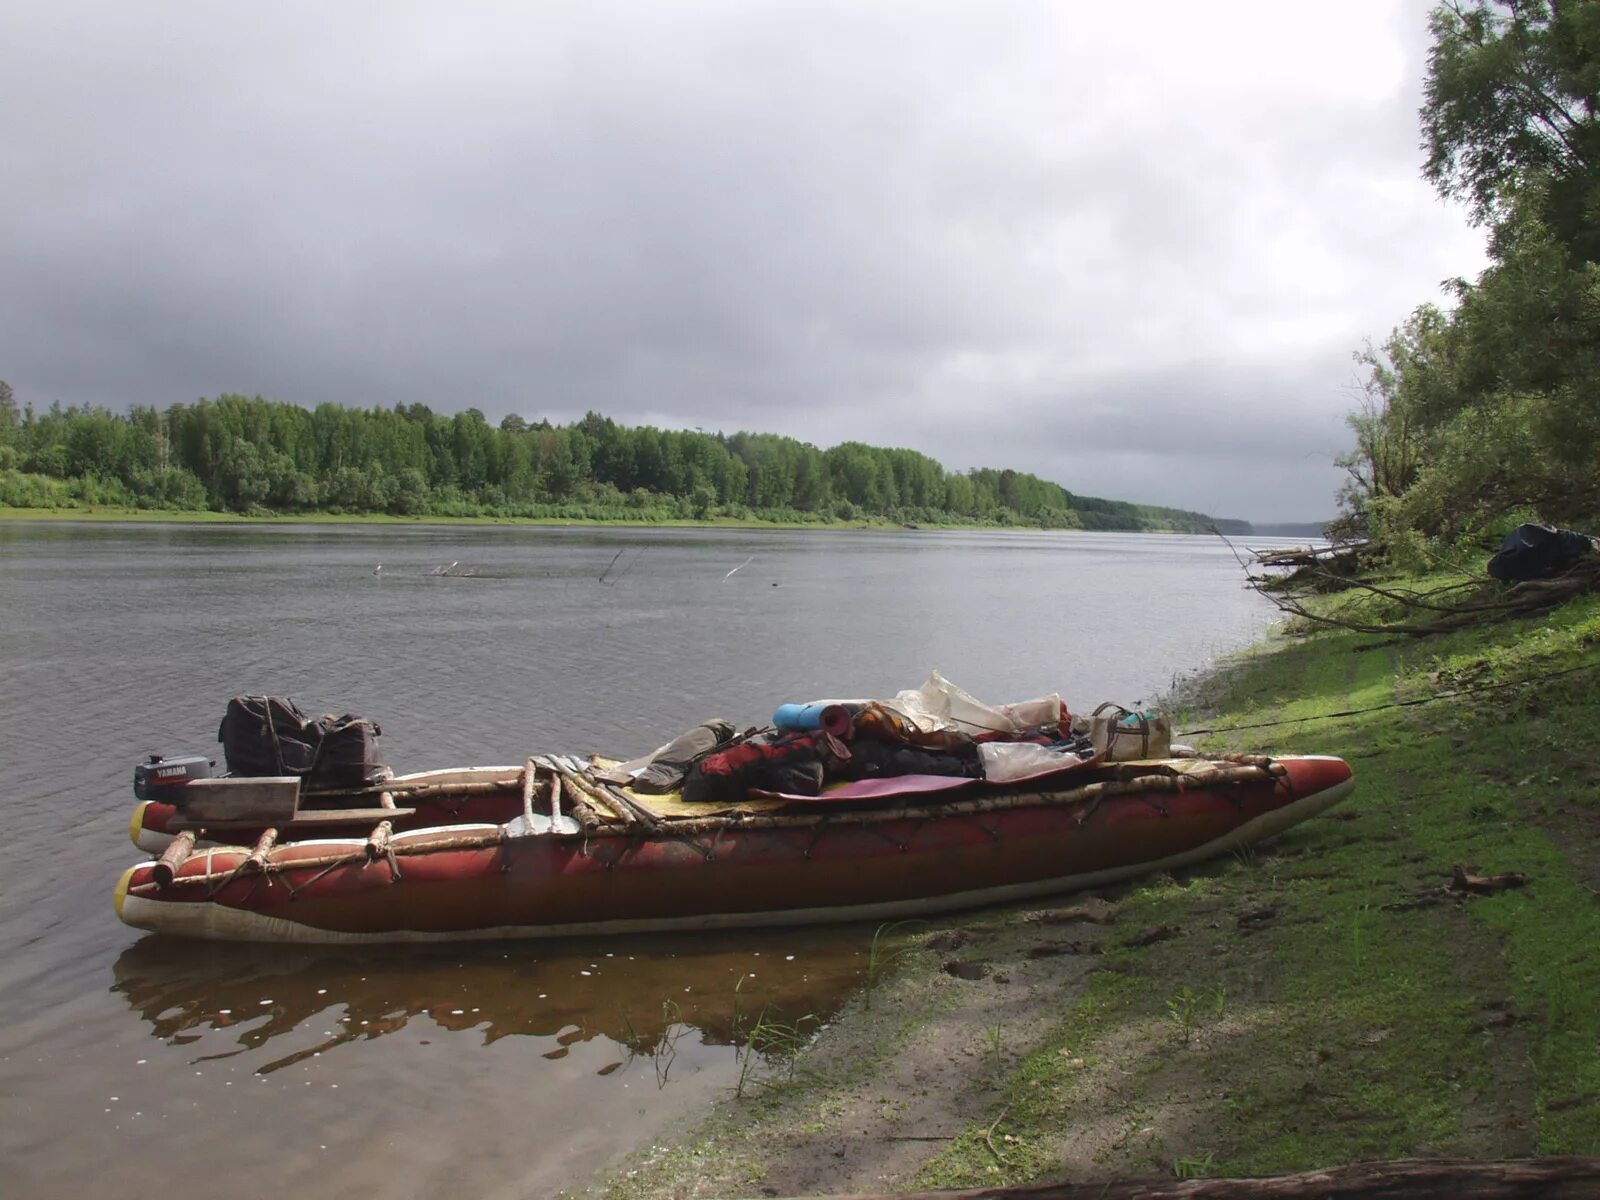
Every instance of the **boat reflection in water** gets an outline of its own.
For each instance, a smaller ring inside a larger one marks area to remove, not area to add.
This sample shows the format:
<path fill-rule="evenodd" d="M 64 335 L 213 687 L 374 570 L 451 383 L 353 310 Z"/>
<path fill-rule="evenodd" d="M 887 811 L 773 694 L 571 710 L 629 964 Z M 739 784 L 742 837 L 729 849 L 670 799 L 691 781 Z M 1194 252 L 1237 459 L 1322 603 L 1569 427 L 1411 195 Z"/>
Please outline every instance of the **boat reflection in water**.
<path fill-rule="evenodd" d="M 810 1032 L 834 1016 L 864 977 L 873 930 L 833 929 L 825 934 L 769 931 L 575 942 L 515 942 L 434 948 L 299 949 L 185 942 L 148 936 L 124 951 L 114 965 L 115 990 L 149 1023 L 152 1035 L 173 1046 L 206 1042 L 204 1060 L 247 1055 L 255 1073 L 263 1074 L 404 1029 L 421 1017 L 432 1023 L 426 1032 L 468 1035 L 483 1046 L 509 1036 L 551 1039 L 545 1058 L 562 1058 L 573 1044 L 607 1037 L 630 1056 L 671 1057 L 682 1034 L 697 1030 L 702 1046 L 742 1046 L 760 1019 Z"/>

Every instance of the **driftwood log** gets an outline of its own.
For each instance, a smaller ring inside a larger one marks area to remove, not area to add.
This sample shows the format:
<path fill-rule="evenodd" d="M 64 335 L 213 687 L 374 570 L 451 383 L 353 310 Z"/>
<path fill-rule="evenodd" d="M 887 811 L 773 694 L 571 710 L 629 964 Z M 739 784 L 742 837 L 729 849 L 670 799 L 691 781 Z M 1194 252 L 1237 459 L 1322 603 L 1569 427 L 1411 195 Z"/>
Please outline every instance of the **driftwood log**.
<path fill-rule="evenodd" d="M 1525 1160 L 1414 1160 L 1371 1162 L 1271 1177 L 1231 1179 L 1152 1180 L 861 1194 L 814 1200 L 1443 1200 L 1591 1200 L 1600 1194 L 1600 1157 L 1551 1157 Z"/>

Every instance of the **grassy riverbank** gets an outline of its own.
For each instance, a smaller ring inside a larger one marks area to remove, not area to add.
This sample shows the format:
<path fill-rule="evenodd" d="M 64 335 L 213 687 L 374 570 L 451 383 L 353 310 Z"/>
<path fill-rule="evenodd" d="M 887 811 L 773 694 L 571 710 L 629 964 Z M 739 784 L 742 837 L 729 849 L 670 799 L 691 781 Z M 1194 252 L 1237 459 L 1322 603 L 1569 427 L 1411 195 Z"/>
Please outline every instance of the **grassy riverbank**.
<path fill-rule="evenodd" d="M 1357 768 L 1358 790 L 1343 806 L 1256 850 L 1197 870 L 1043 907 L 993 910 L 882 934 L 884 969 L 846 1015 L 792 1062 L 774 1037 L 743 1087 L 679 1142 L 636 1154 L 603 1188 L 611 1199 L 854 1192 L 1063 1179 L 1272 1173 L 1369 1158 L 1600 1153 L 1600 901 L 1600 765 L 1590 749 L 1600 711 L 1600 597 L 1590 596 L 1540 618 L 1408 641 L 1341 632 L 1281 637 L 1207 679 L 1188 700 L 1178 729 L 1236 729 L 1196 738 L 1205 748 L 1339 753 Z M 1449 889 L 1454 864 L 1526 875 L 1526 887 L 1468 898 Z"/>

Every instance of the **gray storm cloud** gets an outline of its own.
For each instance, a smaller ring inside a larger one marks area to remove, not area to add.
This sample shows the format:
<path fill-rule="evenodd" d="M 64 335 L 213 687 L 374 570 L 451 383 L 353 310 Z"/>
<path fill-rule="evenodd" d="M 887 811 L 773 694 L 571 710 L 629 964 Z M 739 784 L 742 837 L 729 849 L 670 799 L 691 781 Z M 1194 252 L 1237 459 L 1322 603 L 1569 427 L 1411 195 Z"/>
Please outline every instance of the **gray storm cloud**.
<path fill-rule="evenodd" d="M 627 423 L 786 432 L 825 445 L 848 439 L 919 448 L 953 467 L 1015 466 L 1084 492 L 1270 520 L 1330 516 L 1354 349 L 1481 264 L 1480 238 L 1419 181 L 1415 116 L 1426 44 L 1426 4 L 1371 1 L 1326 16 L 1293 4 L 1147 5 L 1123 15 L 1070 4 L 54 5 L 10 14 L 0 55 L 0 375 L 34 403 L 159 404 L 236 390 L 304 403 L 409 404 L 570 419 L 594 408 Z"/>

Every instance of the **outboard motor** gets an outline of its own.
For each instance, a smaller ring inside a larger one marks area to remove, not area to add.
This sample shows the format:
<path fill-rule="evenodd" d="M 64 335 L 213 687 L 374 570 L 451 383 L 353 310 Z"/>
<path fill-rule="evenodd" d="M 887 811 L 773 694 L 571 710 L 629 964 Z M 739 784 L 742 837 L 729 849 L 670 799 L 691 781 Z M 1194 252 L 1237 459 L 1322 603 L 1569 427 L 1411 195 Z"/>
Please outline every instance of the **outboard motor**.
<path fill-rule="evenodd" d="M 192 779 L 212 778 L 214 763 L 205 756 L 195 755 L 167 758 L 158 754 L 150 754 L 148 761 L 135 765 L 134 790 L 137 799 L 175 803 L 181 798 L 182 791 Z"/>

